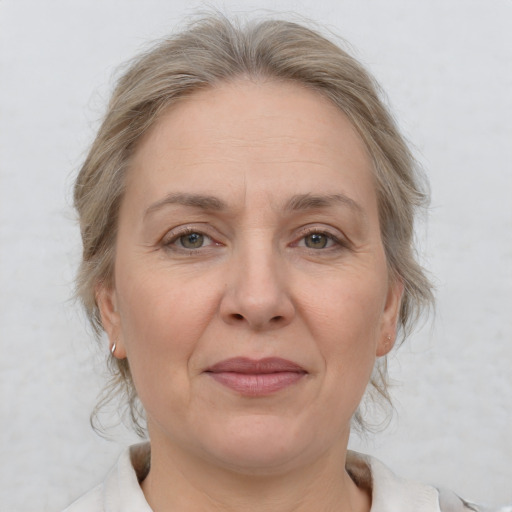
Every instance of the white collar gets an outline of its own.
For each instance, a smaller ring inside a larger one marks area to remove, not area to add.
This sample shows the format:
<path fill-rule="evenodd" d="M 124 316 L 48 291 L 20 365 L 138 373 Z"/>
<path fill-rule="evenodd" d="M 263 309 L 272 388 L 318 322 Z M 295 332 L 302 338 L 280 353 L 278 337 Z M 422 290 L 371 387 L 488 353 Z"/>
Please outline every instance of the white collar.
<path fill-rule="evenodd" d="M 379 460 L 369 456 L 349 451 L 347 457 L 347 470 L 358 485 L 371 489 L 372 497 L 372 503 L 371 512 L 441 512 L 439 491 L 434 487 L 403 479 L 397 476 Z M 101 500 L 104 512 L 152 512 L 145 498 L 139 483 L 144 478 L 148 471 L 150 452 L 150 443 L 142 443 L 131 447 L 122 453 L 117 464 L 111 471 L 101 488 L 97 488 L 95 496 Z M 455 499 L 448 509 L 443 506 L 443 512 L 456 512 L 468 510 L 464 506 L 462 501 Z"/>

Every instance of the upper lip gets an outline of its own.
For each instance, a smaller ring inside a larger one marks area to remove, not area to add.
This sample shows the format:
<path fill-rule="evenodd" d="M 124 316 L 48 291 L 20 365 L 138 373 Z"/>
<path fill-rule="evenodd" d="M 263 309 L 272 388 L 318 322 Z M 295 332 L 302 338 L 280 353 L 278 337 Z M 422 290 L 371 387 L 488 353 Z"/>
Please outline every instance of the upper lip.
<path fill-rule="evenodd" d="M 305 369 L 296 363 L 285 359 L 275 357 L 271 357 L 259 359 L 253 359 L 245 357 L 236 357 L 221 361 L 207 368 L 205 372 L 215 373 L 230 372 L 248 374 L 266 374 L 284 372 L 307 373 Z"/>

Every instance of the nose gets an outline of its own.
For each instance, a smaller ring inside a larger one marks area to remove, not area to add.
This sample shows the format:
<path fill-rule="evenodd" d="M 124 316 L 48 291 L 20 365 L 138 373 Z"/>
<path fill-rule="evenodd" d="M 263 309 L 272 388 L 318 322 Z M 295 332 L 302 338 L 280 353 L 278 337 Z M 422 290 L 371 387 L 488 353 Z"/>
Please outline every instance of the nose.
<path fill-rule="evenodd" d="M 281 259 L 271 247 L 262 248 L 262 244 L 257 248 L 247 248 L 234 256 L 230 262 L 227 284 L 220 306 L 220 315 L 227 324 L 245 326 L 256 331 L 274 330 L 288 325 L 292 320 L 295 314 L 295 308 L 289 292 L 289 285 L 285 266 Z"/>

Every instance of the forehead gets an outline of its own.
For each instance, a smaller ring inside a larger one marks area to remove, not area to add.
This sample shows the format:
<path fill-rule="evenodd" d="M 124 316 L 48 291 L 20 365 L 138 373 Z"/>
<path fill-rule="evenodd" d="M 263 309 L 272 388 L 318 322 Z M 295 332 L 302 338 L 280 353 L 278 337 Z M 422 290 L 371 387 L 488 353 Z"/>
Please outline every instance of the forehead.
<path fill-rule="evenodd" d="M 197 92 L 169 108 L 141 140 L 134 154 L 127 184 L 129 189 L 131 183 L 151 195 L 178 192 L 189 192 L 191 186 L 206 194 L 211 188 L 227 195 L 241 187 L 258 190 L 267 187 L 270 191 L 279 188 L 280 193 L 300 194 L 309 193 L 348 193 L 352 188 L 352 195 L 375 194 L 370 159 L 362 141 L 346 116 L 327 99 L 318 93 L 293 83 L 268 81 L 264 82 L 239 80 Z"/>

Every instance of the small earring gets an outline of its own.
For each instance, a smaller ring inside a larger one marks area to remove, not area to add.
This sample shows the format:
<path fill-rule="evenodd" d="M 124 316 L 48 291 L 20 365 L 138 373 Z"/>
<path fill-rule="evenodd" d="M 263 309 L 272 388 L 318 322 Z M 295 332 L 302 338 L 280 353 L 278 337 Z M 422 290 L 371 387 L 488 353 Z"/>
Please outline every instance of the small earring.
<path fill-rule="evenodd" d="M 116 349 L 116 342 L 114 342 L 110 350 L 110 351 L 112 355 L 113 357 Z"/>
<path fill-rule="evenodd" d="M 387 340 L 390 341 L 391 341 L 391 335 L 388 334 L 387 336 Z"/>

